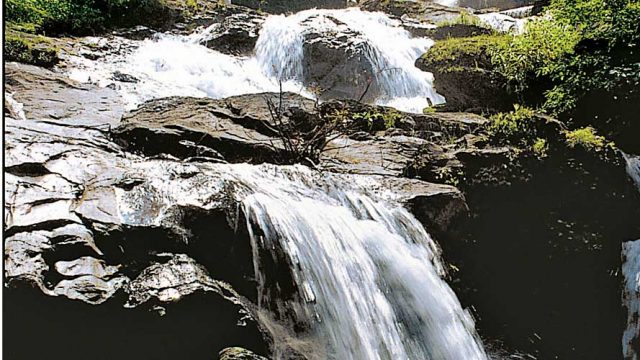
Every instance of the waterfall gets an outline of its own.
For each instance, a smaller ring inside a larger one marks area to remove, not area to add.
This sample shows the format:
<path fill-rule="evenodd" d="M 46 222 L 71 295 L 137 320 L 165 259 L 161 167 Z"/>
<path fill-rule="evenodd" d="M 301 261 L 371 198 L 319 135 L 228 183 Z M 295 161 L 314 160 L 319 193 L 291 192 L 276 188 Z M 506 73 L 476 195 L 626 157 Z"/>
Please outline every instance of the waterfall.
<path fill-rule="evenodd" d="M 632 155 L 624 153 L 623 152 L 623 156 L 626 162 L 626 166 L 627 172 L 634 182 L 640 192 L 640 155 Z"/>
<path fill-rule="evenodd" d="M 285 79 L 302 79 L 304 35 L 309 32 L 341 34 L 347 29 L 355 34 L 356 40 L 366 43 L 366 56 L 376 71 L 374 77 L 383 94 L 376 102 L 381 105 L 387 105 L 411 112 L 420 112 L 429 105 L 428 99 L 435 104 L 444 102 L 444 98 L 435 92 L 432 85 L 432 75 L 415 68 L 415 61 L 433 45 L 433 41 L 425 38 L 415 38 L 395 20 L 380 12 L 371 13 L 352 8 L 340 10 L 309 10 L 286 16 L 272 16 L 267 19 L 262 28 L 256 47 L 257 58 L 265 73 Z"/>
<path fill-rule="evenodd" d="M 623 259 L 622 272 L 624 277 L 623 300 L 628 313 L 626 330 L 624 331 L 622 340 L 623 354 L 624 359 L 633 360 L 640 360 L 640 353 L 637 352 L 640 339 L 640 240 L 623 243 L 622 248 Z"/>
<path fill-rule="evenodd" d="M 117 71 L 134 76 L 138 81 L 134 83 L 118 82 L 117 87 L 124 97 L 130 109 L 149 99 L 171 96 L 189 96 L 219 98 L 243 94 L 279 91 L 279 82 L 283 81 L 283 89 L 313 98 L 313 93 L 303 85 L 303 53 L 304 35 L 311 30 L 332 31 L 346 26 L 361 41 L 366 43 L 368 60 L 376 70 L 375 81 L 382 90 L 376 104 L 392 106 L 405 111 L 420 112 L 431 103 L 435 104 L 444 102 L 444 98 L 436 93 L 432 86 L 432 75 L 416 68 L 414 63 L 434 42 L 425 38 L 415 38 L 396 21 L 381 13 L 370 13 L 353 8 L 340 10 L 309 10 L 288 16 L 280 15 L 269 15 L 261 29 L 253 55 L 246 57 L 228 55 L 209 49 L 201 44 L 219 23 L 190 35 L 159 34 L 156 38 L 139 41 L 116 38 L 109 41 L 118 43 L 114 48 L 116 53 L 96 61 L 76 56 L 72 57 L 70 73 L 71 78 L 83 82 L 95 82 L 104 87 L 113 83 L 112 74 Z M 328 16 L 337 19 L 341 24 L 326 20 Z"/>
<path fill-rule="evenodd" d="M 640 339 L 640 240 L 624 242 L 622 248 L 622 255 L 623 259 L 622 272 L 624 279 L 623 299 L 622 300 L 628 312 L 626 329 L 623 334 L 622 343 L 624 359 L 633 360 L 640 360 L 640 352 L 638 352 Z M 632 178 L 640 192 L 640 155 L 633 155 L 622 153 L 626 163 L 626 168 L 628 175 Z"/>
<path fill-rule="evenodd" d="M 277 167 L 271 166 L 232 165 L 226 173 L 238 189 L 236 193 L 243 207 L 255 254 L 280 248 L 286 255 L 299 296 L 285 305 L 294 311 L 297 322 L 311 322 L 309 335 L 326 350 L 321 358 L 347 360 L 394 360 L 407 359 L 470 360 L 487 358 L 475 332 L 472 318 L 461 306 L 453 292 L 442 278 L 443 270 L 438 247 L 418 221 L 390 197 L 371 192 L 377 185 L 370 178 L 354 176 L 348 177 L 314 172 L 302 166 Z M 256 279 L 264 286 L 265 277 L 259 257 L 255 258 Z"/>

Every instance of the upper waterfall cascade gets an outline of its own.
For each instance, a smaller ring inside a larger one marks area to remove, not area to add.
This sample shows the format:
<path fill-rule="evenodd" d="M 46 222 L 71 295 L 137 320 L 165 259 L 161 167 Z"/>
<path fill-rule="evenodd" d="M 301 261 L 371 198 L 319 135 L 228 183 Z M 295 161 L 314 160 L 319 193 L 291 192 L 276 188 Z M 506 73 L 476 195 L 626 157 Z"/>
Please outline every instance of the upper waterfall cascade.
<path fill-rule="evenodd" d="M 201 44 L 206 34 L 212 31 L 218 24 L 189 35 L 161 34 L 152 39 L 141 41 L 121 39 L 123 45 L 118 47 L 118 53 L 99 60 L 91 60 L 74 56 L 74 64 L 69 74 L 75 80 L 96 82 L 103 86 L 113 83 L 113 74 L 118 71 L 135 77 L 138 81 L 131 83 L 117 83 L 130 108 L 150 99 L 175 95 L 220 98 L 241 94 L 279 91 L 281 80 L 284 90 L 298 93 L 313 98 L 313 93 L 302 84 L 303 66 L 303 34 L 310 29 L 331 31 L 338 24 L 325 20 L 328 16 L 339 20 L 340 24 L 359 34 L 359 41 L 366 41 L 368 50 L 366 56 L 377 71 L 372 76 L 382 92 L 375 103 L 396 107 L 404 111 L 419 112 L 430 104 L 444 103 L 444 98 L 436 93 L 432 86 L 432 75 L 415 68 L 414 63 L 434 42 L 425 38 L 415 38 L 396 21 L 381 13 L 371 13 L 352 8 L 340 10 L 309 10 L 288 16 L 272 15 L 267 18 L 261 29 L 253 55 L 247 57 L 227 55 L 210 49 Z"/>
<path fill-rule="evenodd" d="M 443 270 L 438 247 L 418 221 L 394 200 L 371 192 L 377 186 L 370 178 L 354 176 L 348 183 L 334 179 L 332 175 L 316 173 L 302 166 L 282 167 L 270 166 L 232 165 L 227 173 L 238 189 L 237 194 L 244 211 L 255 254 L 280 248 L 286 255 L 299 296 L 299 300 L 292 300 L 285 306 L 295 312 L 296 321 L 311 323 L 310 336 L 325 351 L 320 357 L 325 359 L 384 360 L 417 359 L 460 360 L 487 359 L 475 330 L 472 318 L 461 306 L 454 293 L 442 278 Z M 254 257 L 257 282 L 264 287 L 266 274 L 263 270 L 260 257 Z"/>

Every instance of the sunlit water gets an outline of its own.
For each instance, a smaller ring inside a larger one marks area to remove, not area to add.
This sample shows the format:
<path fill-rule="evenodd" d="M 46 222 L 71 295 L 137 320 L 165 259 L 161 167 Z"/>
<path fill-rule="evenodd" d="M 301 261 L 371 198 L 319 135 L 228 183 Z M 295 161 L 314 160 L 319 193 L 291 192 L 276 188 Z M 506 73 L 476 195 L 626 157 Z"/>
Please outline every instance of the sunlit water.
<path fill-rule="evenodd" d="M 287 304 L 300 322 L 311 322 L 310 335 L 324 350 L 323 358 L 346 360 L 398 360 L 407 359 L 460 360 L 487 359 L 484 350 L 475 332 L 473 320 L 462 308 L 454 293 L 442 278 L 443 270 L 438 247 L 420 223 L 407 211 L 383 192 L 372 178 L 335 176 L 315 172 L 303 167 L 289 167 L 233 165 L 226 172 L 236 186 L 236 195 L 242 203 L 255 254 L 281 248 L 288 258 L 300 300 L 292 300 Z M 260 257 L 255 258 L 256 279 L 264 287 L 265 275 Z M 271 293 L 262 288 L 262 295 Z"/>
<path fill-rule="evenodd" d="M 118 39 L 121 44 L 114 53 L 96 61 L 75 57 L 70 72 L 72 78 L 85 82 L 94 82 L 104 86 L 113 83 L 112 75 L 116 70 L 138 78 L 138 83 L 116 83 L 129 108 L 133 108 L 146 100 L 174 95 L 219 98 L 243 94 L 279 91 L 279 82 L 282 81 L 284 90 L 298 93 L 308 97 L 314 96 L 303 84 L 303 35 L 309 31 L 331 31 L 340 26 L 326 18 L 331 17 L 337 19 L 353 31 L 359 33 L 358 40 L 366 42 L 368 50 L 366 56 L 376 70 L 374 80 L 382 90 L 376 103 L 395 107 L 404 111 L 420 112 L 431 103 L 435 104 L 444 102 L 444 98 L 436 93 L 432 86 L 432 74 L 421 71 L 414 66 L 415 61 L 434 43 L 427 38 L 414 38 L 396 21 L 381 13 L 368 13 L 355 8 L 340 10 L 309 10 L 288 16 L 280 15 L 269 16 L 261 29 L 254 54 L 248 57 L 230 56 L 207 48 L 200 43 L 215 26 L 187 36 L 161 34 L 155 38 L 142 41 Z"/>

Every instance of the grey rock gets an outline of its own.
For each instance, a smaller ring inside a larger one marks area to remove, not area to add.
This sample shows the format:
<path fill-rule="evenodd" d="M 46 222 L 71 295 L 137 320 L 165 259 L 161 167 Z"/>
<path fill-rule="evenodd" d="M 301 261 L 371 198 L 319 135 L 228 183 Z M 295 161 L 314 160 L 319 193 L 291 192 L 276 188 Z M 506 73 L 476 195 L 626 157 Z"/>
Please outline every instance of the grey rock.
<path fill-rule="evenodd" d="M 124 106 L 118 94 L 113 90 L 88 84 L 81 84 L 70 80 L 67 76 L 34 66 L 8 62 L 5 66 L 5 77 L 6 91 L 11 92 L 16 102 L 29 105 L 24 107 L 25 118 L 63 122 L 67 124 L 110 126 L 116 123 L 124 112 Z"/>
<path fill-rule="evenodd" d="M 209 48 L 223 53 L 235 55 L 250 55 L 253 51 L 258 38 L 259 32 L 266 17 L 253 11 L 247 10 L 242 10 L 225 17 L 217 24 L 211 27 L 209 31 L 201 35 L 200 42 Z"/>
<path fill-rule="evenodd" d="M 326 99 L 360 99 L 366 93 L 365 101 L 374 101 L 380 92 L 376 82 L 366 91 L 371 78 L 375 77 L 376 67 L 366 55 L 370 48 L 363 35 L 351 29 L 332 16 L 325 14 L 319 14 L 309 18 L 305 21 L 306 29 L 304 34 L 303 53 L 303 81 L 309 86 L 316 88 L 321 98 Z M 324 25 L 331 22 L 330 26 Z"/>

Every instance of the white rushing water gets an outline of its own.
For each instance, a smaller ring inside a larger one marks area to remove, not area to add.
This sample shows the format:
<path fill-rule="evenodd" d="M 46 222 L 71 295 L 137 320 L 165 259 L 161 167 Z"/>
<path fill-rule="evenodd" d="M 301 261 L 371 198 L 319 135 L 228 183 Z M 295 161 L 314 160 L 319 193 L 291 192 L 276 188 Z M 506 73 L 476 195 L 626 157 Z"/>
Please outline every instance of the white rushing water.
<path fill-rule="evenodd" d="M 636 352 L 637 347 L 640 340 L 640 240 L 623 243 L 622 248 L 623 259 L 622 272 L 624 276 L 623 301 L 628 312 L 626 329 L 623 334 L 622 342 L 624 359 L 631 360 L 640 360 L 640 353 Z"/>
<path fill-rule="evenodd" d="M 435 92 L 432 85 L 433 79 L 431 74 L 422 71 L 415 67 L 415 61 L 433 45 L 433 41 L 426 38 L 415 38 L 396 21 L 379 12 L 367 12 L 354 8 L 341 10 L 309 10 L 286 16 L 282 15 L 269 17 L 263 26 L 256 47 L 256 57 L 264 72 L 273 77 L 288 79 L 303 79 L 303 45 L 305 32 L 313 31 L 317 33 L 344 33 L 345 28 L 357 34 L 356 41 L 364 42 L 365 56 L 376 71 L 373 75 L 383 94 L 378 100 L 378 104 L 393 106 L 402 110 L 420 112 L 429 105 L 428 98 L 434 104 L 445 102 L 444 98 Z"/>
<path fill-rule="evenodd" d="M 626 168 L 627 172 L 632 179 L 640 192 L 640 155 L 632 155 L 624 153 L 623 152 L 623 156 L 626 162 Z"/>
<path fill-rule="evenodd" d="M 300 166 L 289 167 L 234 165 L 227 172 L 234 184 L 241 184 L 239 193 L 256 255 L 258 250 L 283 249 L 291 264 L 294 280 L 301 294 L 299 303 L 289 303 L 299 321 L 311 320 L 310 336 L 325 350 L 320 358 L 342 360 L 416 360 L 470 360 L 487 358 L 475 332 L 472 318 L 461 306 L 454 293 L 441 277 L 443 272 L 438 247 L 418 221 L 407 211 L 393 200 L 370 193 L 368 189 L 376 189 L 376 181 L 362 177 L 336 178 L 332 175 L 317 173 Z M 259 283 L 265 284 L 260 259 L 255 258 L 256 276 Z"/>
<path fill-rule="evenodd" d="M 623 303 L 627 309 L 627 325 L 622 338 L 623 353 L 624 359 L 633 360 L 640 360 L 640 354 L 637 350 L 640 340 L 640 240 L 624 242 L 622 248 L 623 263 L 622 267 L 622 271 L 624 278 Z M 633 155 L 622 153 L 626 162 L 626 170 L 640 192 L 640 155 Z"/>
<path fill-rule="evenodd" d="M 117 83 L 127 102 L 128 108 L 134 108 L 142 102 L 150 99 L 175 95 L 220 98 L 236 95 L 264 92 L 278 92 L 280 80 L 284 81 L 283 90 L 299 93 L 311 98 L 313 93 L 303 86 L 303 36 L 306 31 L 315 30 L 329 31 L 347 28 L 360 34 L 357 40 L 366 42 L 368 50 L 366 56 L 376 69 L 375 80 L 383 91 L 376 103 L 392 106 L 405 111 L 420 112 L 431 103 L 435 104 L 444 102 L 444 98 L 436 93 L 432 86 L 432 74 L 421 71 L 414 66 L 415 61 L 434 43 L 427 38 L 414 38 L 396 21 L 381 13 L 370 13 L 354 8 L 340 10 L 309 10 L 288 16 L 280 15 L 269 16 L 261 29 L 254 54 L 248 57 L 231 56 L 207 48 L 200 43 L 216 25 L 189 36 L 162 34 L 153 39 L 142 41 L 118 39 L 123 45 L 116 47 L 117 52 L 97 61 L 76 57 L 69 76 L 83 82 L 95 82 L 103 86 L 113 83 L 112 74 L 117 71 L 131 75 L 138 79 L 137 83 Z M 328 20 L 328 16 L 337 20 L 343 24 Z"/>

